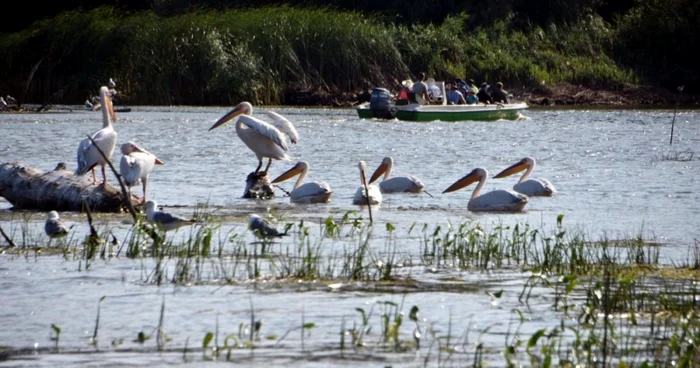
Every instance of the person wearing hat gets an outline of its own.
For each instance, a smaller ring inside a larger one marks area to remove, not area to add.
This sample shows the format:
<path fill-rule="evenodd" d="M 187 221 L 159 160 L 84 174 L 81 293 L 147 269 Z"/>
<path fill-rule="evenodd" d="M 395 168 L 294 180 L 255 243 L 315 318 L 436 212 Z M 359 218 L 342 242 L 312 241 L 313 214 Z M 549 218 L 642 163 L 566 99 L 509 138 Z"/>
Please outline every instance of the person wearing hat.
<path fill-rule="evenodd" d="M 458 89 L 454 87 L 452 82 L 447 82 L 445 86 L 446 90 L 447 99 L 447 103 L 452 105 L 461 104 L 466 104 L 466 100 L 462 94 Z"/>
<path fill-rule="evenodd" d="M 503 90 L 503 85 L 501 82 L 497 82 L 495 90 L 491 93 L 491 97 L 493 102 L 496 103 L 508 104 L 507 94 L 507 91 Z"/>
<path fill-rule="evenodd" d="M 491 96 L 488 92 L 489 86 L 486 82 L 483 82 L 477 94 L 478 102 L 481 103 L 488 104 L 493 102 Z"/>
<path fill-rule="evenodd" d="M 467 81 L 467 85 L 468 87 L 473 93 L 475 95 L 477 94 L 479 89 L 476 85 L 473 79 L 470 79 Z"/>

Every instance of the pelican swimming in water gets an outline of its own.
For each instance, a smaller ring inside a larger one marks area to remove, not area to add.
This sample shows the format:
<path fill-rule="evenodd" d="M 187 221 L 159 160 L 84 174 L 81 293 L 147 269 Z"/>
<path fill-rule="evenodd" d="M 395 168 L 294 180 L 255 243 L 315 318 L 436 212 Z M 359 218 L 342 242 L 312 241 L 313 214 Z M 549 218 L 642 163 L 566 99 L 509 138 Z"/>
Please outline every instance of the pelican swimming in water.
<path fill-rule="evenodd" d="M 556 192 L 555 187 L 546 179 L 528 179 L 529 176 L 535 168 L 536 162 L 534 158 L 529 157 L 525 157 L 515 164 L 505 169 L 493 177 L 496 178 L 501 178 L 509 176 L 525 170 L 518 183 L 513 186 L 513 189 L 518 192 L 530 196 L 553 196 Z"/>
<path fill-rule="evenodd" d="M 353 200 L 353 204 L 358 205 L 368 205 L 366 204 L 374 205 L 382 203 L 382 194 L 380 188 L 375 184 L 367 184 L 367 190 L 365 190 L 366 177 L 365 173 L 366 169 L 366 163 L 363 161 L 359 161 L 358 167 L 360 171 L 361 185 L 357 190 L 354 196 Z"/>
<path fill-rule="evenodd" d="M 87 173 L 88 171 L 92 171 L 93 181 L 95 184 L 99 184 L 95 176 L 95 166 L 99 165 L 101 166 L 104 182 L 101 184 L 106 184 L 106 177 L 105 166 L 107 162 L 102 156 L 96 147 L 99 147 L 107 158 L 110 159 L 115 148 L 117 139 L 117 134 L 112 125 L 112 121 L 117 119 L 116 118 L 107 87 L 102 86 L 100 90 L 102 104 L 103 122 L 103 128 L 91 134 L 94 144 L 87 138 L 83 139 L 80 143 L 77 152 L 77 157 L 78 167 L 75 174 L 80 175 Z"/>
<path fill-rule="evenodd" d="M 263 158 L 267 157 L 269 160 L 264 172 L 267 173 L 271 163 L 272 159 L 288 161 L 290 159 L 286 152 L 288 149 L 285 134 L 289 137 L 292 143 L 297 143 L 299 139 L 298 133 L 292 124 L 287 119 L 276 113 L 269 111 L 266 113 L 273 120 L 272 124 L 251 116 L 253 109 L 252 105 L 248 102 L 241 102 L 232 110 L 219 119 L 209 130 L 210 131 L 224 124 L 235 117 L 241 115 L 236 123 L 235 128 L 239 137 L 257 156 L 259 163 L 254 173 L 258 173 L 263 163 Z"/>
<path fill-rule="evenodd" d="M 274 227 L 272 226 L 270 222 L 255 214 L 251 214 L 249 217 L 248 228 L 253 232 L 255 236 L 261 239 L 266 239 L 270 238 L 286 236 L 288 235 L 286 231 L 283 233 L 279 231 Z"/>
<path fill-rule="evenodd" d="M 47 218 L 44 228 L 46 235 L 51 239 L 65 237 L 68 233 L 69 228 L 65 224 L 59 217 L 58 213 L 55 211 L 49 211 Z"/>
<path fill-rule="evenodd" d="M 297 175 L 300 175 L 293 189 L 290 194 L 290 201 L 293 203 L 325 203 L 329 201 L 333 192 L 328 184 L 322 181 L 315 181 L 303 183 L 308 172 L 309 166 L 306 161 L 300 161 L 293 167 L 276 178 L 271 183 L 273 184 L 285 181 Z"/>
<path fill-rule="evenodd" d="M 143 194 L 140 203 L 144 203 L 146 199 L 147 182 L 150 174 L 156 165 L 163 165 L 163 162 L 154 155 L 132 142 L 128 142 L 121 145 L 120 149 L 123 155 L 120 162 L 120 173 L 131 196 L 131 187 L 142 184 Z"/>
<path fill-rule="evenodd" d="M 501 211 L 518 212 L 523 210 L 528 201 L 528 196 L 514 191 L 498 189 L 480 195 L 480 191 L 484 186 L 489 173 L 483 168 L 476 168 L 468 174 L 457 181 L 442 193 L 452 192 L 461 189 L 474 182 L 479 181 L 479 183 L 475 189 L 468 203 L 468 210 L 473 212 L 480 211 Z"/>
<path fill-rule="evenodd" d="M 378 184 L 382 193 L 389 193 L 406 192 L 419 193 L 423 191 L 424 185 L 421 180 L 414 176 L 403 176 L 391 177 L 393 165 L 393 161 L 392 157 L 386 156 L 382 161 L 373 174 L 370 179 L 369 184 L 373 183 L 376 180 L 384 173 L 384 179 Z"/>
<path fill-rule="evenodd" d="M 153 200 L 146 201 L 147 213 L 147 220 L 151 223 L 160 227 L 162 227 L 165 232 L 177 229 L 183 226 L 196 223 L 196 220 L 192 219 L 187 219 L 161 211 L 157 210 L 157 202 Z"/>

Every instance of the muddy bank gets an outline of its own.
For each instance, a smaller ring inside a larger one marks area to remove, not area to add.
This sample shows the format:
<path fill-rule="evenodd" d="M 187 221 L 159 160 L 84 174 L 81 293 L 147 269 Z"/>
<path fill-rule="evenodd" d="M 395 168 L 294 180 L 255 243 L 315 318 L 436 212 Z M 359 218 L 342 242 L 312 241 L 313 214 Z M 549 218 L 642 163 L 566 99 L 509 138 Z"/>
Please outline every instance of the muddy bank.
<path fill-rule="evenodd" d="M 525 101 L 532 106 L 610 106 L 675 105 L 677 100 L 683 105 L 700 105 L 700 96 L 684 93 L 680 93 L 663 88 L 649 86 L 631 85 L 621 86 L 617 89 L 598 89 L 566 83 L 561 83 L 549 86 L 545 85 L 534 87 L 516 88 L 505 86 L 506 90 L 517 100 Z M 285 94 L 285 104 L 295 106 L 319 106 L 350 107 L 369 100 L 369 91 L 360 91 L 353 93 L 342 92 L 334 93 L 319 89 L 318 90 L 290 91 Z"/>

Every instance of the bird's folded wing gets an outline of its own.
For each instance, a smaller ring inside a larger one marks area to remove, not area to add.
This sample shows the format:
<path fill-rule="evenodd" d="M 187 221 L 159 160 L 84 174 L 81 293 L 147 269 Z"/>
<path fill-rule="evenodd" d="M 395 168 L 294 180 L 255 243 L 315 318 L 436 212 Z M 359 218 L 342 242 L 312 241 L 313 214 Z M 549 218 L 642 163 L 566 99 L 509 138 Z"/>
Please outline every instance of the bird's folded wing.
<path fill-rule="evenodd" d="M 251 117 L 246 116 L 242 116 L 240 119 L 247 127 L 253 130 L 274 142 L 278 146 L 284 150 L 288 150 L 288 146 L 284 137 L 283 133 L 277 128 L 273 125 L 264 121 Z"/>
<path fill-rule="evenodd" d="M 295 144 L 299 142 L 299 136 L 294 126 L 289 120 L 277 113 L 272 111 L 267 111 L 266 113 L 273 121 L 272 125 L 282 132 L 286 134 L 290 137 L 291 142 Z"/>
<path fill-rule="evenodd" d="M 169 214 L 169 213 L 160 212 L 156 212 L 153 217 L 153 221 L 164 225 L 169 224 L 181 222 L 191 222 L 191 220 L 188 220 L 178 216 Z"/>

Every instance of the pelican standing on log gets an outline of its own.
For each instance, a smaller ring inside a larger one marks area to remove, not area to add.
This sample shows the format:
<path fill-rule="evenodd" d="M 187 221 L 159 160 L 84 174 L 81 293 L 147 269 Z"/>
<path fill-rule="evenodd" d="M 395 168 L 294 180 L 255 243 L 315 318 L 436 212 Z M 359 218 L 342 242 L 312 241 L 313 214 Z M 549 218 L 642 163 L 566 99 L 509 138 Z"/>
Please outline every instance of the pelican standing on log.
<path fill-rule="evenodd" d="M 306 161 L 299 161 L 296 165 L 273 180 L 271 183 L 281 183 L 297 175 L 300 175 L 293 189 L 290 194 L 290 201 L 293 203 L 325 203 L 329 201 L 333 192 L 328 184 L 322 181 L 315 181 L 304 183 L 303 182 L 308 172 L 309 166 Z"/>
<path fill-rule="evenodd" d="M 442 193 L 446 193 L 455 191 L 465 187 L 472 183 L 479 181 L 479 183 L 475 189 L 468 203 L 468 210 L 473 212 L 482 211 L 495 211 L 518 212 L 522 211 L 529 200 L 527 196 L 516 191 L 497 189 L 480 195 L 480 191 L 484 186 L 489 173 L 483 168 L 476 168 L 468 174 L 454 183 Z"/>
<path fill-rule="evenodd" d="M 391 177 L 393 165 L 393 157 L 388 156 L 383 159 L 381 164 L 377 168 L 370 179 L 369 184 L 370 184 L 377 180 L 383 173 L 384 175 L 383 181 L 379 182 L 379 187 L 382 193 L 391 193 L 404 192 L 419 193 L 423 191 L 424 185 L 421 180 L 414 176 L 403 176 Z"/>
<path fill-rule="evenodd" d="M 263 158 L 270 159 L 263 173 L 267 173 L 271 163 L 272 159 L 288 161 L 290 159 L 286 152 L 289 148 L 286 139 L 285 135 L 289 136 L 292 143 L 296 144 L 299 139 L 298 133 L 290 121 L 275 112 L 268 111 L 267 115 L 274 120 L 270 123 L 251 116 L 253 109 L 252 105 L 248 102 L 241 102 L 232 110 L 219 119 L 209 130 L 210 131 L 224 124 L 235 117 L 241 115 L 238 119 L 235 126 L 236 131 L 239 137 L 257 156 L 259 163 L 254 173 L 258 173 L 263 163 Z"/>
<path fill-rule="evenodd" d="M 552 197 L 556 192 L 555 187 L 546 179 L 528 179 L 529 176 L 534 170 L 536 163 L 535 159 L 531 157 L 525 157 L 515 164 L 505 169 L 493 177 L 496 178 L 501 178 L 509 176 L 525 170 L 518 183 L 513 186 L 513 189 L 518 192 L 530 196 L 545 196 Z"/>
<path fill-rule="evenodd" d="M 101 107 L 103 115 L 103 128 L 95 132 L 91 136 L 95 143 L 93 144 L 87 137 L 80 142 L 77 152 L 77 157 L 78 167 L 75 173 L 77 175 L 82 175 L 92 170 L 93 182 L 99 184 L 95 176 L 95 166 L 100 165 L 101 167 L 104 180 L 102 184 L 106 184 L 106 177 L 105 166 L 107 162 L 102 156 L 95 146 L 99 147 L 109 161 L 115 148 L 117 139 L 117 134 L 112 125 L 112 120 L 116 121 L 116 117 L 109 94 L 107 87 L 103 86 L 100 90 L 100 96 L 102 103 Z"/>
<path fill-rule="evenodd" d="M 358 165 L 360 172 L 361 184 L 354 195 L 353 202 L 354 205 L 368 205 L 366 204 L 374 205 L 382 203 L 382 194 L 380 188 L 375 184 L 368 184 L 366 191 L 365 189 L 366 177 L 365 173 L 366 169 L 366 164 L 364 161 L 360 161 Z"/>
<path fill-rule="evenodd" d="M 140 203 L 146 203 L 147 183 L 150 174 L 156 165 L 163 165 L 163 162 L 154 155 L 132 142 L 128 142 L 121 145 L 120 149 L 123 155 L 120 162 L 120 173 L 129 191 L 129 197 L 131 194 L 131 187 L 141 184 L 143 193 Z"/>

